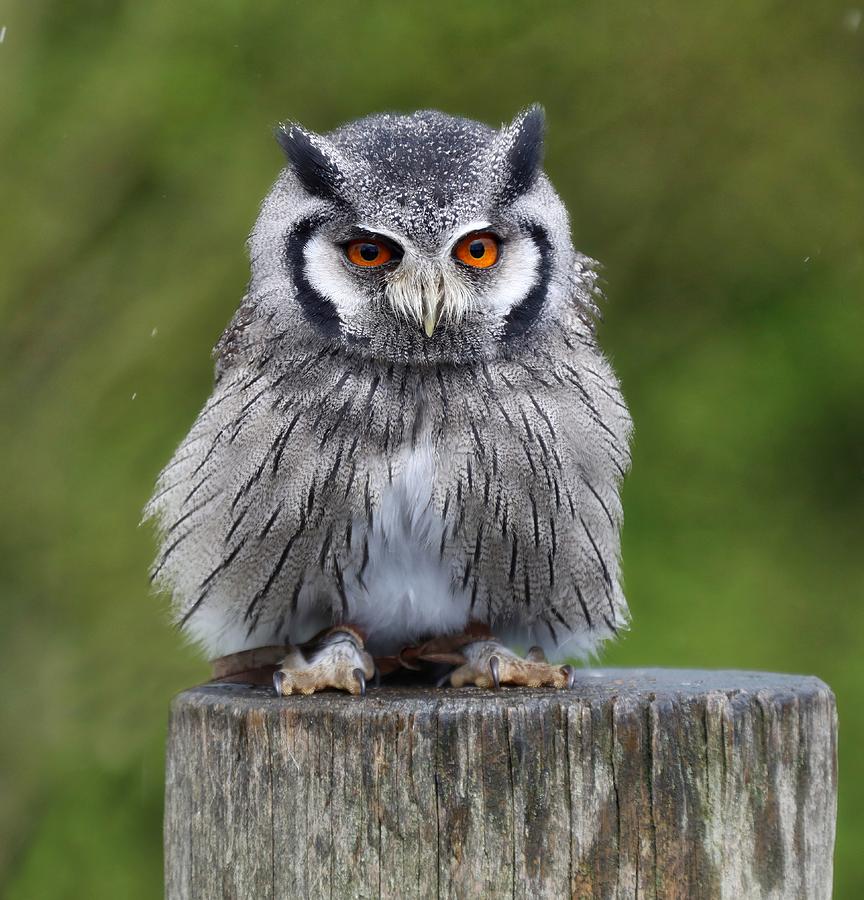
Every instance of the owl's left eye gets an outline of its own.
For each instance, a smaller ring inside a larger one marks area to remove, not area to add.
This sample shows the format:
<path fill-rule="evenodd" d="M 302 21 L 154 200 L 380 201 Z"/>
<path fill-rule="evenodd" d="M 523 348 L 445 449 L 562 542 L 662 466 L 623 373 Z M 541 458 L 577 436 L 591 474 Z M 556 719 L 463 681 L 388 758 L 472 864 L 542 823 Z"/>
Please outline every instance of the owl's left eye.
<path fill-rule="evenodd" d="M 474 232 L 463 237 L 453 248 L 453 255 L 461 263 L 472 268 L 484 269 L 494 265 L 499 256 L 500 242 L 497 236 L 491 232 Z"/>
<path fill-rule="evenodd" d="M 390 261 L 394 255 L 392 250 L 385 242 L 369 238 L 361 238 L 349 242 L 345 247 L 345 255 L 351 263 L 360 267 L 369 268 L 379 267 Z"/>

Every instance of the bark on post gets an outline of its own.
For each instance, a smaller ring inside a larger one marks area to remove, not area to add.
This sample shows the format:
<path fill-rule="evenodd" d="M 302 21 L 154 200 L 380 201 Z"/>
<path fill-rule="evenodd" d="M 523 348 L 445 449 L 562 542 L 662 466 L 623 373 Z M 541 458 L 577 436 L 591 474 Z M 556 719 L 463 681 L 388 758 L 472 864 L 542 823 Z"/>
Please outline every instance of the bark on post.
<path fill-rule="evenodd" d="M 481 690 L 371 689 L 365 699 L 333 694 L 277 699 L 269 689 L 207 685 L 179 694 L 172 707 L 168 747 L 165 828 L 167 898 L 469 897 L 830 898 L 836 807 L 836 712 L 832 691 L 816 678 L 758 673 L 669 670 L 585 670 L 572 692 L 521 689 Z"/>

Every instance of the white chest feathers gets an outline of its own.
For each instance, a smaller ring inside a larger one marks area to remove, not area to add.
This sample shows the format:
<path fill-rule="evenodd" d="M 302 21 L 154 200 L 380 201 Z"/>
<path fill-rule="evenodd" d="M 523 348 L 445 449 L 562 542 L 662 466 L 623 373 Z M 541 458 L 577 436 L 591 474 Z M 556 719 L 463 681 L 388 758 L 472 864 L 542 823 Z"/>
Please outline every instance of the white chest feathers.
<path fill-rule="evenodd" d="M 378 653 L 395 652 L 425 634 L 461 630 L 467 622 L 469 601 L 466 592 L 454 583 L 448 564 L 441 559 L 440 548 L 444 523 L 432 507 L 432 495 L 438 461 L 430 444 L 424 441 L 413 450 L 406 450 L 397 475 L 382 496 L 369 539 L 369 560 L 360 582 L 353 578 L 347 588 L 350 619 L 368 632 L 371 650 Z"/>

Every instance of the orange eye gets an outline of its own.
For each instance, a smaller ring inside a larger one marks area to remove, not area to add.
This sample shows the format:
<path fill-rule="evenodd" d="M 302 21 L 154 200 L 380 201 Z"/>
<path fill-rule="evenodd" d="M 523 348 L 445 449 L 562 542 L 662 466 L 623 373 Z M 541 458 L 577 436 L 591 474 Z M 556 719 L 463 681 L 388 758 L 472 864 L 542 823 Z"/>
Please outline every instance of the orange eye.
<path fill-rule="evenodd" d="M 384 242 L 365 238 L 350 241 L 345 248 L 345 253 L 349 261 L 355 265 L 368 268 L 381 266 L 391 260 L 393 256 L 392 250 Z"/>
<path fill-rule="evenodd" d="M 453 252 L 454 257 L 462 263 L 473 268 L 487 268 L 491 266 L 497 261 L 499 254 L 499 239 L 490 232 L 475 232 L 464 237 L 455 246 Z"/>

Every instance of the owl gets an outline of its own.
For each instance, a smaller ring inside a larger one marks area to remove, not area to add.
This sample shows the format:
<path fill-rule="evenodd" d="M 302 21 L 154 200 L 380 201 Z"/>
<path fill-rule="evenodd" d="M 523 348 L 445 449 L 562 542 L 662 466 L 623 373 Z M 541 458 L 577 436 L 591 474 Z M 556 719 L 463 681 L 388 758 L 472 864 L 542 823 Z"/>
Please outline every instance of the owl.
<path fill-rule="evenodd" d="M 170 592 L 176 624 L 229 674 L 268 666 L 278 694 L 310 693 L 330 687 L 361 694 L 376 671 L 446 665 L 441 685 L 572 687 L 575 672 L 563 659 L 586 656 L 627 625 L 628 613 L 620 582 L 621 483 L 629 466 L 630 416 L 612 368 L 596 342 L 598 288 L 595 264 L 572 246 L 567 211 L 541 168 L 545 114 L 535 105 L 500 129 L 435 111 L 368 116 L 321 136 L 293 123 L 276 129 L 287 163 L 264 201 L 249 241 L 252 277 L 238 310 L 215 348 L 215 387 L 191 429 L 160 476 L 145 514 L 156 522 L 161 546 L 151 574 L 157 586 Z"/>

